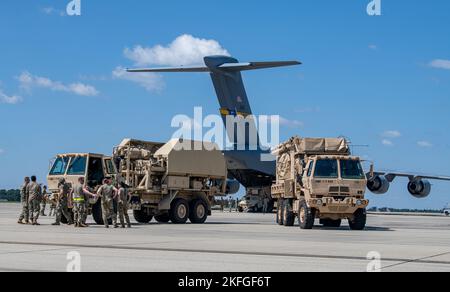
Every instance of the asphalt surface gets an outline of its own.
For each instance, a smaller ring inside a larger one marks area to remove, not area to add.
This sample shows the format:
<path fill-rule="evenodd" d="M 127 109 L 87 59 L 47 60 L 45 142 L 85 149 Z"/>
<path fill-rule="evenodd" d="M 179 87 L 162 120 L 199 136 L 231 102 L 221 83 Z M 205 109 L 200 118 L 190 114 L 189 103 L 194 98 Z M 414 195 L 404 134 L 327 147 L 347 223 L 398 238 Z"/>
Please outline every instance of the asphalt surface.
<path fill-rule="evenodd" d="M 227 213 L 215 212 L 205 225 L 179 225 L 154 223 L 147 225 L 134 224 L 132 229 L 105 229 L 101 226 L 92 225 L 88 228 L 78 229 L 67 226 L 51 226 L 54 218 L 41 217 L 41 226 L 17 225 L 17 218 L 20 208 L 19 204 L 0 204 L 0 271 L 66 271 L 68 266 L 73 267 L 73 258 L 68 259 L 69 253 L 74 252 L 80 254 L 81 271 L 115 271 L 222 272 L 251 272 L 348 271 L 366 272 L 368 267 L 375 268 L 381 266 L 381 271 L 450 271 L 450 217 L 438 217 L 369 215 L 367 231 L 350 231 L 346 223 L 340 229 L 326 229 L 318 226 L 313 230 L 302 230 L 298 227 L 279 227 L 274 222 L 274 215 Z M 380 263 L 368 259 L 369 254 L 382 257 Z"/>

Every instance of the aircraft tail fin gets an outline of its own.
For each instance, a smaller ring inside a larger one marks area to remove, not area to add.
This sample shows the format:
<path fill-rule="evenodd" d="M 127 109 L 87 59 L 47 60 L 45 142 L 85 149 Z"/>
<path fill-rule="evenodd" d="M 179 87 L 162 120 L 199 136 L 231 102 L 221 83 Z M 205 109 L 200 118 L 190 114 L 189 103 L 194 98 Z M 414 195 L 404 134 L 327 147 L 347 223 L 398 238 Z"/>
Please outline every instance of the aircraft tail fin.
<path fill-rule="evenodd" d="M 184 66 L 169 68 L 130 69 L 126 71 L 131 72 L 139 73 L 146 72 L 153 72 L 157 73 L 168 72 L 203 72 L 210 73 L 220 106 L 220 112 L 225 122 L 227 116 L 238 116 L 236 115 L 246 116 L 253 115 L 242 78 L 241 71 L 245 71 L 290 66 L 299 65 L 302 63 L 295 61 L 259 62 L 254 62 L 240 63 L 237 59 L 226 56 L 209 56 L 204 58 L 205 66 L 184 67 Z M 228 134 L 230 141 L 235 145 L 245 146 L 246 150 L 250 146 L 250 136 L 247 132 L 245 136 L 245 141 L 238 141 L 236 133 L 233 135 L 230 130 Z M 259 138 L 257 142 L 259 149 Z"/>

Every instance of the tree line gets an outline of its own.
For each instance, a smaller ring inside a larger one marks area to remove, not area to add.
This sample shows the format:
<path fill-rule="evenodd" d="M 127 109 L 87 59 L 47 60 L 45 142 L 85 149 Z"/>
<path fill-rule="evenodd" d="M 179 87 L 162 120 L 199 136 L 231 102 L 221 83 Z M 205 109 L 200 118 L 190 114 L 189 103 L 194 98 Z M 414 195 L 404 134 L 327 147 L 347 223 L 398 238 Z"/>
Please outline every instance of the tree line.
<path fill-rule="evenodd" d="M 16 202 L 20 202 L 20 190 L 0 190 L 0 201 Z"/>

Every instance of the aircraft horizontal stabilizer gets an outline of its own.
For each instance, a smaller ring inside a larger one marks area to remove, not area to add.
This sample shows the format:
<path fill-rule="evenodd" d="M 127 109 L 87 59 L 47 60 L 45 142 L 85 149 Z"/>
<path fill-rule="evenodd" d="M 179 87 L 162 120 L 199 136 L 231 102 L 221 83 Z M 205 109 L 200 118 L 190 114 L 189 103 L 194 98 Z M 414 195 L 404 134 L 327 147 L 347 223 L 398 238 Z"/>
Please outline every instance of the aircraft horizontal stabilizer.
<path fill-rule="evenodd" d="M 165 68 L 154 68 L 132 69 L 127 69 L 127 72 L 134 73 L 144 73 L 151 72 L 155 73 L 172 72 L 204 72 L 225 71 L 233 71 L 231 72 L 239 71 L 256 70 L 261 69 L 281 67 L 289 66 L 300 65 L 301 63 L 297 61 L 280 61 L 276 62 L 261 62 L 239 63 L 225 63 L 213 68 L 205 66 L 198 66 L 194 67 L 188 66 L 184 66 Z"/>

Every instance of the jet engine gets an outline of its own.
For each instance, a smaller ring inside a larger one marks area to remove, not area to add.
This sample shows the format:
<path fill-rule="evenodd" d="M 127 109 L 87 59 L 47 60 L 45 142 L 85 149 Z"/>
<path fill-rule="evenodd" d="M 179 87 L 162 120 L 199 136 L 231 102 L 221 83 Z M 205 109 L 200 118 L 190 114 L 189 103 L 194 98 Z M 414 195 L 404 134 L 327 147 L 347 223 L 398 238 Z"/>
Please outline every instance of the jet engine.
<path fill-rule="evenodd" d="M 389 181 L 387 180 L 385 176 L 377 176 L 373 178 L 368 180 L 367 186 L 370 191 L 375 194 L 379 194 L 381 195 L 386 193 L 389 191 L 390 185 Z"/>
<path fill-rule="evenodd" d="M 240 183 L 236 180 L 228 180 L 227 183 L 226 190 L 226 194 L 229 195 L 233 195 L 239 192 L 240 188 Z"/>
<path fill-rule="evenodd" d="M 431 184 L 429 181 L 425 180 L 414 180 L 408 183 L 408 190 L 410 194 L 416 198 L 425 198 L 429 196 L 431 192 Z"/>

